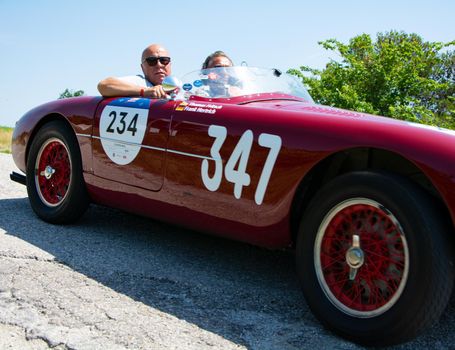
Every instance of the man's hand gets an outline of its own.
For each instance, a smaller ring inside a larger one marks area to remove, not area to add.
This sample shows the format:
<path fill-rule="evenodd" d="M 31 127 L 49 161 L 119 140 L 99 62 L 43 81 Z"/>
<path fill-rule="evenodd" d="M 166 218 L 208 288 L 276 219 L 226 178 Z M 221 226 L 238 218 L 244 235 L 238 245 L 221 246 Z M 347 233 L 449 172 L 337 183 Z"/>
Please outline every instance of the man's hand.
<path fill-rule="evenodd" d="M 157 98 L 155 99 L 162 98 L 167 98 L 168 96 L 161 85 L 158 85 L 156 86 L 144 88 L 144 97 Z"/>

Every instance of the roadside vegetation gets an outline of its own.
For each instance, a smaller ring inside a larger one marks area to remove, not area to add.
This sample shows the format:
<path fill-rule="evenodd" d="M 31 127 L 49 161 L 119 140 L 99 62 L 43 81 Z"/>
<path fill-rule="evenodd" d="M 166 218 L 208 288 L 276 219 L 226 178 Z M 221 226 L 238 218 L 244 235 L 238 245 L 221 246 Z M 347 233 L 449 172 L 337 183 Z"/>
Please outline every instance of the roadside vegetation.
<path fill-rule="evenodd" d="M 331 39 L 318 43 L 325 49 L 332 52 L 335 57 L 321 70 L 305 66 L 287 71 L 300 78 L 308 88 L 316 103 L 420 123 L 455 129 L 455 40 L 447 43 L 425 41 L 418 35 L 395 31 L 384 33 L 379 33 L 374 40 L 367 34 L 358 35 L 345 44 L 335 39 Z"/>
<path fill-rule="evenodd" d="M 13 128 L 8 127 L 0 126 L 0 153 L 11 153 L 11 142 L 13 130 Z"/>
<path fill-rule="evenodd" d="M 59 95 L 58 99 L 68 98 L 75 97 L 84 96 L 84 94 L 85 94 L 83 90 L 76 90 L 78 91 L 71 90 L 67 88 Z"/>

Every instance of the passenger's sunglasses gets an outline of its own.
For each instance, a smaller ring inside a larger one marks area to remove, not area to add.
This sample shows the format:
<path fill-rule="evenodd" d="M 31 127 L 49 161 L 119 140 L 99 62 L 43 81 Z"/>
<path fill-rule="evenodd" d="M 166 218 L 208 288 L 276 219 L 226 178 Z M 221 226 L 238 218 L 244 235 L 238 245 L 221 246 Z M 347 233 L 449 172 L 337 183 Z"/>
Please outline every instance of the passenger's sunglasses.
<path fill-rule="evenodd" d="M 160 57 L 151 56 L 146 58 L 143 60 L 143 64 L 145 61 L 150 66 L 156 66 L 158 62 L 159 61 L 162 65 L 166 66 L 167 65 L 171 62 L 171 58 L 166 56 Z"/>

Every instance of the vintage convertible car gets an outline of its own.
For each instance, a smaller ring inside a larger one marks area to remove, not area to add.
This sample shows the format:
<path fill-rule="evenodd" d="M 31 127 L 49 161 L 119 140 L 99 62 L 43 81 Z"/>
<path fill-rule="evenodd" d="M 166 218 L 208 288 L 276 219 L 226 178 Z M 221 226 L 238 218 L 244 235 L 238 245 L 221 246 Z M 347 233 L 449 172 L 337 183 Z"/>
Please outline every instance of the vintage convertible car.
<path fill-rule="evenodd" d="M 182 78 L 182 83 L 169 99 L 80 97 L 46 103 L 30 111 L 16 123 L 12 145 L 14 161 L 26 175 L 12 173 L 12 179 L 26 184 L 31 205 L 38 216 L 47 222 L 61 224 L 75 221 L 85 212 L 90 202 L 112 207 L 265 247 L 295 249 L 298 275 L 309 306 L 322 323 L 342 336 L 362 344 L 385 345 L 408 341 L 437 320 L 448 304 L 454 280 L 455 160 L 455 136 L 451 131 L 317 105 L 298 80 L 275 69 L 233 67 L 194 72 Z M 178 80 L 169 76 L 162 86 L 171 89 L 178 87 Z"/>

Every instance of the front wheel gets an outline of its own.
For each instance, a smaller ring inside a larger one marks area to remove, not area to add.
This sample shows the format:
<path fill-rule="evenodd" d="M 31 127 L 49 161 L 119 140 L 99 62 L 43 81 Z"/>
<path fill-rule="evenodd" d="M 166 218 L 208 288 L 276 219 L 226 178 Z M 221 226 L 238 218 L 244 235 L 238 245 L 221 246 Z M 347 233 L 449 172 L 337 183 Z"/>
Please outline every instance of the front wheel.
<path fill-rule="evenodd" d="M 305 296 L 312 311 L 326 326 L 344 337 L 366 345 L 392 345 L 411 339 L 440 317 L 450 298 L 454 277 L 453 255 L 450 238 L 451 231 L 434 200 L 415 185 L 404 179 L 388 174 L 368 172 L 358 172 L 340 176 L 329 183 L 315 196 L 304 215 L 299 230 L 296 254 L 298 272 Z"/>
<path fill-rule="evenodd" d="M 70 223 L 78 219 L 88 207 L 89 199 L 83 178 L 81 156 L 77 140 L 71 129 L 62 121 L 52 121 L 42 126 L 32 142 L 27 160 L 27 191 L 32 208 L 39 217 L 48 222 L 58 224 Z"/>

